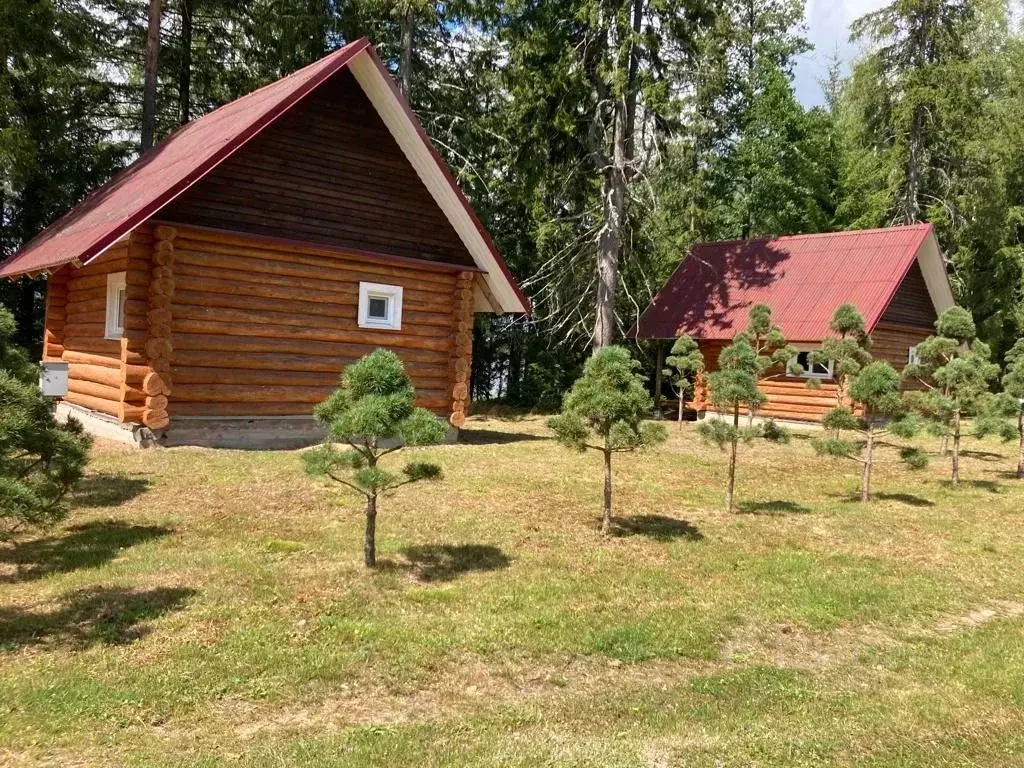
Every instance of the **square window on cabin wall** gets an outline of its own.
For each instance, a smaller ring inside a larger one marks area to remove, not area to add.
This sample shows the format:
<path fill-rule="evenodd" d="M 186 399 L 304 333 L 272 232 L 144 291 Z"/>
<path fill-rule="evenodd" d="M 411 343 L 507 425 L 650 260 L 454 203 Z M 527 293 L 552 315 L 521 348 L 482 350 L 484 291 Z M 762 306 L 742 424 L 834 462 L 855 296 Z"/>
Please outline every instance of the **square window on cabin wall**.
<path fill-rule="evenodd" d="M 359 283 L 358 326 L 365 328 L 400 330 L 402 318 L 402 302 L 403 290 L 401 286 L 361 282 Z"/>
<path fill-rule="evenodd" d="M 804 351 L 797 353 L 796 362 L 804 372 L 800 375 L 804 378 L 825 379 L 831 379 L 833 374 L 833 364 L 831 360 L 826 363 L 815 362 L 817 363 L 810 363 L 810 351 Z"/>
<path fill-rule="evenodd" d="M 126 293 L 126 272 L 108 273 L 107 280 L 105 326 L 105 339 L 120 340 L 124 333 Z"/>
<path fill-rule="evenodd" d="M 908 350 L 908 365 L 916 365 L 920 363 L 920 358 L 918 352 L 917 346 L 911 346 Z"/>

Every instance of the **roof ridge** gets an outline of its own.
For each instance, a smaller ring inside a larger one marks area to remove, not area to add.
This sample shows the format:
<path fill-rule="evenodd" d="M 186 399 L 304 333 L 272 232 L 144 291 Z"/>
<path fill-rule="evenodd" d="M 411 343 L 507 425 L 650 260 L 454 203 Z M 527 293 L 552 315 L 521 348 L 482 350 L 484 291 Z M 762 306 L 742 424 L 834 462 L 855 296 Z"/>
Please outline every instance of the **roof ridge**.
<path fill-rule="evenodd" d="M 841 236 L 859 236 L 867 234 L 885 233 L 903 230 L 914 230 L 932 228 L 932 222 L 920 222 L 919 223 L 877 228 L 841 230 L 829 232 L 803 233 L 785 235 L 767 236 L 752 238 L 740 238 L 717 241 L 702 241 L 694 243 L 690 246 L 691 249 L 701 247 L 730 245 L 742 243 L 758 243 Z"/>

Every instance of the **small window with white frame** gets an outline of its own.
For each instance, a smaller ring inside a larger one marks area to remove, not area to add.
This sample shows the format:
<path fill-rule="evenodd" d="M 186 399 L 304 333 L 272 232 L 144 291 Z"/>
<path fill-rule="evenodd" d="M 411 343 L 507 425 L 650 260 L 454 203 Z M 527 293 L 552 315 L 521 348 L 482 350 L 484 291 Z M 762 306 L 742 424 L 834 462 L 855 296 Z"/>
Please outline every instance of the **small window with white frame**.
<path fill-rule="evenodd" d="M 918 353 L 918 349 L 916 345 L 908 347 L 908 357 L 907 361 L 908 365 L 918 365 L 920 362 L 920 357 Z"/>
<path fill-rule="evenodd" d="M 399 286 L 364 282 L 360 282 L 359 287 L 358 322 L 359 327 L 375 329 L 401 330 L 403 288 Z"/>
<path fill-rule="evenodd" d="M 821 362 L 811 362 L 810 357 L 812 353 L 809 351 L 800 351 L 795 359 L 796 364 L 800 366 L 802 373 L 799 375 L 804 378 L 815 379 L 831 379 L 833 376 L 833 361 Z"/>
<path fill-rule="evenodd" d="M 105 339 L 120 340 L 124 334 L 126 294 L 126 272 L 108 273 L 107 281 L 105 327 Z"/>

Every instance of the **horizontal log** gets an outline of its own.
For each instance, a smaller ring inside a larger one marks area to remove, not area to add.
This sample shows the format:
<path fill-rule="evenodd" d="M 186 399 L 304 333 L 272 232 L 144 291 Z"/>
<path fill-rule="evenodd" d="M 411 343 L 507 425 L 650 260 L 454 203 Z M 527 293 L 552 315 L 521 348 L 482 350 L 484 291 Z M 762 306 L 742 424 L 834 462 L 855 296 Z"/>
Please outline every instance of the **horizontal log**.
<path fill-rule="evenodd" d="M 171 387 L 170 378 L 155 371 L 150 371 L 143 379 L 141 383 L 141 389 L 148 395 L 169 395 L 171 392 Z"/>
<path fill-rule="evenodd" d="M 255 403 L 260 402 L 305 403 L 314 404 L 324 401 L 332 391 L 332 386 L 301 386 L 209 384 L 184 384 L 179 381 L 175 386 L 174 397 L 175 402 L 230 402 Z"/>
<path fill-rule="evenodd" d="M 291 264 L 311 266 L 317 269 L 346 270 L 355 274 L 355 280 L 383 282 L 394 279 L 415 279 L 435 285 L 449 293 L 454 286 L 454 274 L 446 271 L 437 271 L 417 265 L 399 266 L 379 261 L 329 252 L 297 249 L 286 246 L 263 247 L 256 243 L 236 246 L 220 244 L 207 240 L 195 240 L 184 238 L 176 243 L 176 259 L 182 261 L 189 261 L 186 256 L 197 253 L 204 253 L 211 257 L 255 259 Z"/>
<path fill-rule="evenodd" d="M 274 326 L 282 334 L 289 334 L 291 329 L 311 330 L 319 333 L 332 331 L 360 333 L 366 330 L 358 327 L 356 307 L 352 306 L 348 318 L 316 313 L 319 305 L 306 304 L 306 312 L 301 314 L 270 311 L 247 310 L 205 306 L 187 305 L 176 303 L 174 307 L 174 327 L 185 321 L 214 321 L 223 323 Z M 428 339 L 446 339 L 450 334 L 451 315 L 425 315 L 421 313 L 409 312 L 403 314 L 401 331 L 395 332 L 407 336 Z"/>
<path fill-rule="evenodd" d="M 147 427 L 154 430 L 161 430 L 166 428 L 169 424 L 169 416 L 166 410 L 145 409 L 142 418 L 142 423 Z"/>
<path fill-rule="evenodd" d="M 118 419 L 123 423 L 134 423 L 141 424 L 146 410 L 143 404 L 137 403 L 121 403 L 118 413 Z"/>
<path fill-rule="evenodd" d="M 175 342 L 179 341 L 178 334 L 218 335 L 237 338 L 248 337 L 277 338 L 295 344 L 289 351 L 307 352 L 305 342 L 324 342 L 354 344 L 385 348 L 428 350 L 447 354 L 452 349 L 452 339 L 445 337 L 435 338 L 413 335 L 404 331 L 377 331 L 366 329 L 340 330 L 322 328 L 298 327 L 252 322 L 224 322 L 206 319 L 194 319 L 176 316 L 173 323 Z"/>
<path fill-rule="evenodd" d="M 354 321 L 357 316 L 358 290 L 354 284 L 348 293 L 338 292 L 328 298 L 319 294 L 312 297 L 309 291 L 297 286 L 291 289 L 268 285 L 221 280 L 212 286 L 210 280 L 199 280 L 179 276 L 175 297 L 175 306 L 187 306 L 238 309 L 271 312 L 296 316 L 347 318 Z M 403 323 L 420 323 L 447 328 L 452 327 L 451 304 L 447 299 L 422 301 L 413 295 L 403 295 Z"/>
<path fill-rule="evenodd" d="M 285 368 L 274 370 L 259 370 L 231 368 L 185 367 L 175 366 L 172 370 L 175 386 L 182 386 L 194 384 L 225 384 L 239 386 L 308 386 L 324 388 L 331 390 L 339 385 L 339 371 L 323 372 L 303 372 Z M 410 370 L 410 375 L 416 388 L 421 389 L 443 390 L 449 384 L 445 376 L 436 374 L 432 377 L 418 376 Z"/>
<path fill-rule="evenodd" d="M 280 371 L 326 373 L 337 378 L 345 367 L 355 362 L 364 354 L 341 357 L 330 357 L 288 354 L 271 352 L 215 351 L 182 349 L 180 344 L 176 346 L 173 360 L 175 373 L 194 367 L 218 369 L 228 376 L 238 369 L 254 371 L 257 375 L 262 371 Z M 449 366 L 442 357 L 430 353 L 433 362 L 404 361 L 406 371 L 413 377 L 444 379 L 448 374 Z M 186 335 L 179 339 L 188 339 Z"/>
<path fill-rule="evenodd" d="M 312 416 L 313 404 L 303 403 L 246 402 L 208 403 L 204 402 L 185 402 L 174 400 L 171 404 L 168 412 L 172 417 L 179 416 L 205 417 L 210 418 L 247 416 L 256 417 L 279 416 Z M 418 398 L 414 403 L 419 407 L 426 408 L 436 413 L 448 413 L 449 403 L 445 400 L 426 400 Z"/>
<path fill-rule="evenodd" d="M 320 342 L 306 340 L 297 345 L 294 340 L 281 338 L 234 336 L 218 333 L 210 334 L 177 332 L 174 337 L 175 354 L 171 359 L 178 363 L 177 353 L 181 351 L 249 354 L 256 353 L 297 355 L 303 357 L 322 357 L 334 363 L 345 360 L 355 360 L 373 352 L 377 347 L 392 348 L 385 344 Z M 447 363 L 448 355 L 414 347 L 394 350 L 404 362 Z M 225 362 L 223 367 L 234 367 Z M 233 358 L 224 355 L 225 361 Z"/>
<path fill-rule="evenodd" d="M 309 404 L 283 403 L 240 402 L 224 403 L 201 403 L 183 402 L 176 400 L 171 403 L 168 413 L 172 416 L 189 416 L 214 418 L 225 417 L 251 416 L 255 417 L 266 416 L 290 416 L 303 415 L 312 417 L 313 406 Z"/>
<path fill-rule="evenodd" d="M 48 342 L 45 346 L 44 357 L 49 361 L 60 361 L 64 352 L 64 348 L 59 344 Z"/>
<path fill-rule="evenodd" d="M 166 411 L 168 404 L 168 398 L 163 395 L 147 396 L 144 401 L 147 410 L 158 411 Z"/>
<path fill-rule="evenodd" d="M 122 399 L 121 388 L 117 385 L 107 385 L 87 380 L 78 379 L 69 377 L 68 387 L 68 391 L 97 398 L 114 402 L 120 402 Z"/>
<path fill-rule="evenodd" d="M 255 297 L 293 301 L 304 304 L 315 303 L 319 305 L 348 305 L 355 306 L 358 302 L 358 283 L 313 283 L 286 276 L 282 277 L 263 274 L 254 274 L 232 270 L 221 270 L 195 266 L 181 265 L 176 272 L 176 290 L 192 291 L 206 295 Z M 411 288 L 403 292 L 403 308 L 426 312 L 451 313 L 452 299 L 450 295 L 422 292 Z M 189 303 L 187 299 L 183 299 L 183 303 Z"/>
<path fill-rule="evenodd" d="M 71 403 L 96 411 L 117 417 L 119 413 L 120 403 L 114 400 L 107 400 L 71 391 L 62 398 Z"/>
<path fill-rule="evenodd" d="M 103 365 L 80 363 L 69 363 L 68 375 L 70 380 L 77 380 L 85 382 L 90 382 L 113 388 L 120 388 L 122 381 L 120 368 Z"/>
<path fill-rule="evenodd" d="M 70 364 L 76 363 L 93 366 L 101 366 L 120 370 L 120 354 L 113 356 L 83 352 L 72 350 L 64 350 L 63 359 Z"/>
<path fill-rule="evenodd" d="M 433 263 L 428 260 L 414 259 L 409 264 L 400 257 L 390 257 L 384 254 L 306 242 L 291 239 L 257 235 L 228 230 L 199 227 L 188 227 L 181 230 L 175 242 L 179 246 L 188 243 L 201 243 L 204 247 L 219 246 L 246 250 L 255 248 L 263 250 L 329 258 L 343 258 L 378 266 L 385 260 L 388 265 L 397 268 L 421 269 L 445 273 L 452 273 L 457 265 L 441 262 Z M 422 203 L 422 196 L 414 189 L 407 193 L 416 203 Z M 402 190 L 396 189 L 387 193 L 389 199 L 402 194 Z M 365 163 L 357 161 L 361 169 L 365 170 Z M 290 157 L 285 162 L 290 165 L 295 157 Z M 406 162 L 402 157 L 399 164 Z M 324 175 L 319 171 L 320 178 Z"/>
<path fill-rule="evenodd" d="M 445 284 L 423 279 L 419 273 L 407 273 L 399 275 L 358 271 L 328 263 L 314 265 L 243 256 L 216 255 L 194 251 L 181 251 L 176 254 L 178 263 L 221 269 L 228 269 L 280 276 L 289 276 L 329 284 L 346 283 L 350 284 L 362 281 L 378 282 L 399 285 L 405 288 L 449 296 L 452 290 L 452 280 Z"/>
<path fill-rule="evenodd" d="M 115 357 L 119 362 L 121 352 L 120 343 L 116 340 L 103 339 L 102 336 L 74 336 L 69 334 L 65 337 L 64 344 L 66 350 L 90 353 Z M 131 362 L 141 362 L 141 360 Z"/>

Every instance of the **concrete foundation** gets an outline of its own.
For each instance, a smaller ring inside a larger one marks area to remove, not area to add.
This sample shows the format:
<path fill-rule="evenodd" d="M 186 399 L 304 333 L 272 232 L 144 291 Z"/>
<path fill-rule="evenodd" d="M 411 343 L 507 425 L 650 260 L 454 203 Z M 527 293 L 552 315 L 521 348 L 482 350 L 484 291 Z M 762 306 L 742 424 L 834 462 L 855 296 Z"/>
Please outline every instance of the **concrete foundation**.
<path fill-rule="evenodd" d="M 95 436 L 141 447 L 161 447 L 190 446 L 245 450 L 289 450 L 311 446 L 322 442 L 327 434 L 326 428 L 310 416 L 256 417 L 172 417 L 170 425 L 156 433 L 140 425 L 119 422 L 113 417 L 64 402 L 58 402 L 56 409 L 57 418 L 65 421 L 70 415 L 80 421 L 88 433 Z M 445 442 L 454 444 L 458 437 L 458 430 L 450 426 Z"/>
<path fill-rule="evenodd" d="M 764 423 L 769 420 L 773 420 L 777 424 L 789 428 L 816 430 L 822 429 L 821 423 L 814 421 L 803 421 L 777 418 L 771 419 L 755 416 L 753 420 L 753 425 L 759 425 Z M 697 420 L 723 419 L 731 421 L 732 417 L 731 414 L 721 414 L 715 411 L 698 411 Z M 740 425 L 745 427 L 748 423 L 748 416 L 745 412 L 740 415 Z"/>
<path fill-rule="evenodd" d="M 55 407 L 55 415 L 58 421 L 64 422 L 70 417 L 80 422 L 88 433 L 94 436 L 140 447 L 150 447 L 158 444 L 158 436 L 142 425 L 121 422 L 112 416 L 59 400 Z"/>

